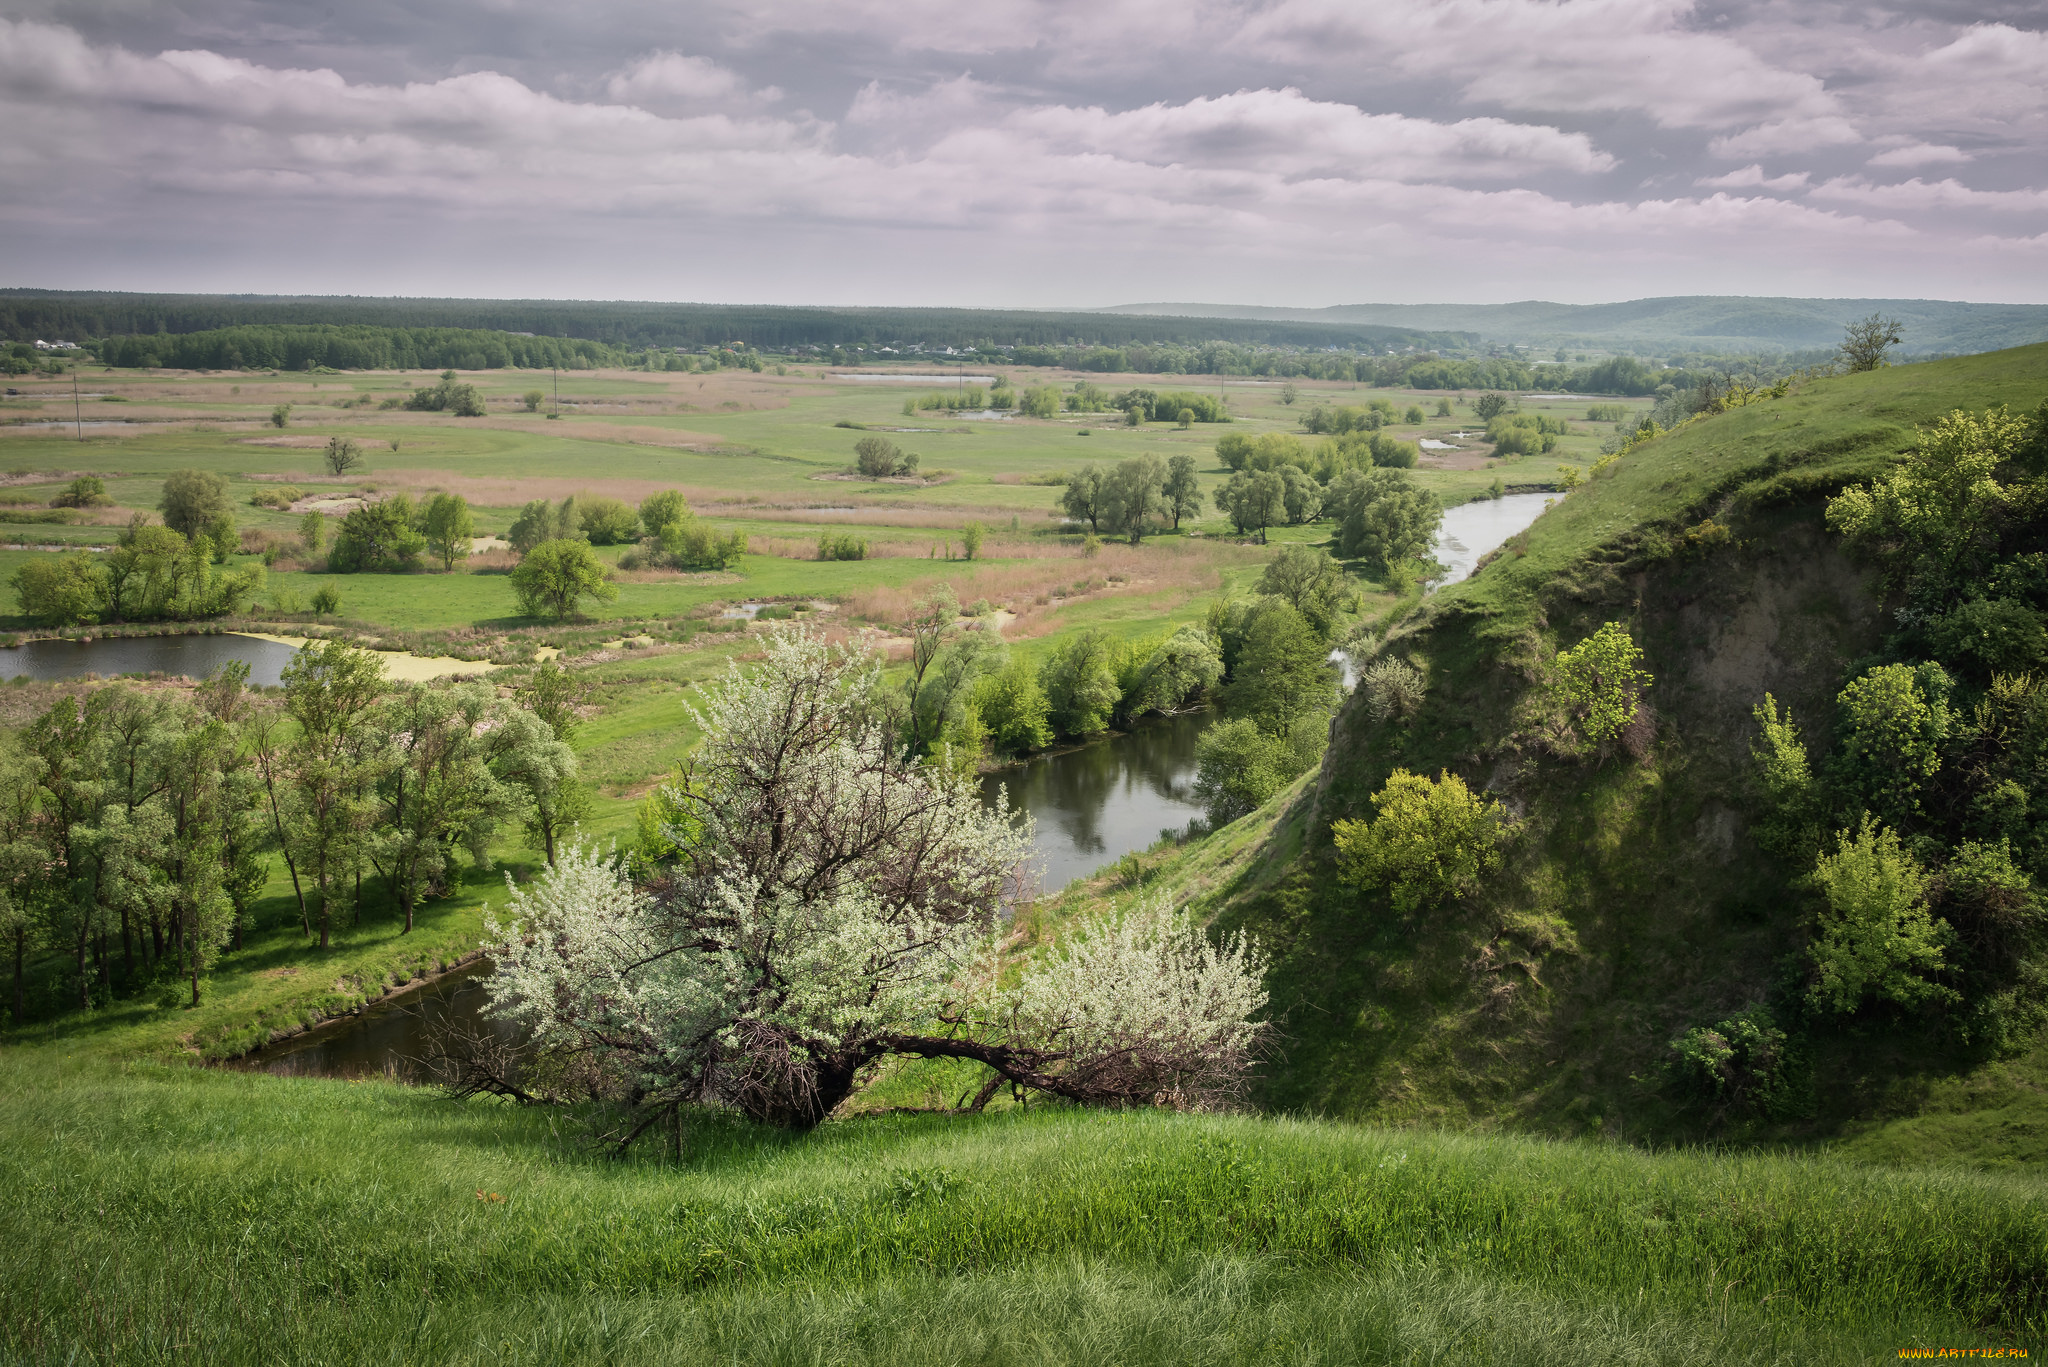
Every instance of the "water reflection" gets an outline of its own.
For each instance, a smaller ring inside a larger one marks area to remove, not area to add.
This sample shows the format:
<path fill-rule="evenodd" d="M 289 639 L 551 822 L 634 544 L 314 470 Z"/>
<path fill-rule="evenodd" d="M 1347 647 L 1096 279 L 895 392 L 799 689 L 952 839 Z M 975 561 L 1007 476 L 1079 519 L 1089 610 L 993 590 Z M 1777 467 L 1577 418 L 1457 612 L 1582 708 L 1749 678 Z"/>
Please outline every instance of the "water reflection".
<path fill-rule="evenodd" d="M 1442 583 L 1455 583 L 1469 576 L 1481 558 L 1530 525 L 1557 496 L 1549 493 L 1529 493 L 1477 500 L 1446 510 L 1433 550 L 1436 559 L 1450 568 Z"/>
<path fill-rule="evenodd" d="M 415 989 L 401 992 L 366 1007 L 361 1014 L 326 1024 L 299 1036 L 267 1045 L 235 1061 L 236 1068 L 288 1076 L 349 1077 L 391 1077 L 406 1081 L 421 1081 L 414 1059 L 427 1049 L 431 1033 L 444 1024 L 475 1025 L 484 1023 L 481 1013 L 487 997 L 483 984 L 492 969 L 488 961 L 478 961 Z M 510 1042 L 517 1034 L 503 1022 L 490 1022 L 491 1031 Z"/>
<path fill-rule="evenodd" d="M 991 802 L 1006 788 L 1012 808 L 1030 812 L 1037 819 L 1036 858 L 1045 892 L 1055 891 L 1130 852 L 1150 847 L 1164 830 L 1181 828 L 1203 812 L 1193 793 L 1196 741 L 1213 717 L 1207 712 L 1148 719 L 1130 731 L 1072 750 L 1049 754 L 983 777 L 983 800 Z"/>
<path fill-rule="evenodd" d="M 158 672 L 203 679 L 224 663 L 238 659 L 250 665 L 249 684 L 278 685 L 282 669 L 295 653 L 293 646 L 243 635 L 225 633 L 129 637 L 101 637 L 89 641 L 54 639 L 33 640 L 16 647 L 0 648 L 0 678 L 25 677 L 40 680 L 75 678 L 91 672 L 106 676 Z"/>

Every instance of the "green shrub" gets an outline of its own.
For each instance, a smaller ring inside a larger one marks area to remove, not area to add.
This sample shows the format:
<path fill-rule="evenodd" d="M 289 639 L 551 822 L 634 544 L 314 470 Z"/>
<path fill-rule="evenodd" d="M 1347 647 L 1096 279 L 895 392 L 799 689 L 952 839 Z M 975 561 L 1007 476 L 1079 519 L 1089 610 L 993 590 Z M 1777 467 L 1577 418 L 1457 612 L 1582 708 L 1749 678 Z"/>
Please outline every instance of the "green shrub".
<path fill-rule="evenodd" d="M 1386 888 L 1393 909 L 1405 915 L 1467 894 L 1500 865 L 1500 850 L 1512 828 L 1504 808 L 1473 793 L 1458 775 L 1442 771 L 1437 781 L 1398 768 L 1371 800 L 1376 812 L 1371 820 L 1340 820 L 1332 826 L 1344 881 L 1363 888 Z"/>

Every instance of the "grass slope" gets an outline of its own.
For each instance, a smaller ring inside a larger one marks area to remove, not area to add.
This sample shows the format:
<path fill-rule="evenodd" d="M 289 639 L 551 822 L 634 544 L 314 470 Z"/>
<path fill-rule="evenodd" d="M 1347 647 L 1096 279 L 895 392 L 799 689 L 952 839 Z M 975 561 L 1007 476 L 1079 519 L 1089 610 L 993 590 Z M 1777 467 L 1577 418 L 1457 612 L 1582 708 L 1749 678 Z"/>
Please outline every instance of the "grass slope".
<path fill-rule="evenodd" d="M 1310 1122 L 1036 1110 L 961 1120 L 896 1117 L 847 1122 L 799 1139 L 708 1118 L 673 1150 L 620 1162 L 582 1149 L 562 1117 L 483 1102 L 456 1105 L 406 1087 L 58 1060 L 44 1050 L 0 1054 L 0 1185 L 18 1196 L 0 1208 L 0 1357 L 78 1363 L 618 1360 L 1305 1362 L 1480 1356 L 1503 1361 L 1858 1361 L 1905 1346 L 2025 1342 L 2048 1311 L 2048 1221 L 2034 1185 L 1979 1174 L 1890 1173 L 1818 1159 L 1661 1154 L 1532 1140 L 1389 1133 Z"/>

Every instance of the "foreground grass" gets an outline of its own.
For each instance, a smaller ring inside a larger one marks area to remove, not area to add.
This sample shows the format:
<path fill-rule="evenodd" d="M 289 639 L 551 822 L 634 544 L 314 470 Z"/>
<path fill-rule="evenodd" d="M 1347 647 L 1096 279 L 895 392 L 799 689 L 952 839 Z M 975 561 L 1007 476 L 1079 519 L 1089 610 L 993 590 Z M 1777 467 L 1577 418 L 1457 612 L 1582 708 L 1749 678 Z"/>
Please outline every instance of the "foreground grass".
<path fill-rule="evenodd" d="M 874 1117 L 795 1138 L 708 1118 L 674 1151 L 614 1160 L 587 1151 L 570 1117 L 482 1103 L 457 1105 L 402 1087 L 70 1060 L 18 1046 L 0 1060 L 0 1297 L 0 1359 L 39 1362 L 691 1359 L 839 1361 L 1301 1361 L 1428 1358 L 1451 1351 L 1513 1361 L 1853 1360 L 1903 1345 L 2030 1341 L 2048 1314 L 2048 1210 L 2035 1183 L 1955 1172 L 1897 1173 L 1805 1158 L 1652 1155 L 1598 1146 L 1376 1131 L 1289 1121 L 1033 1110 L 969 1119 Z"/>

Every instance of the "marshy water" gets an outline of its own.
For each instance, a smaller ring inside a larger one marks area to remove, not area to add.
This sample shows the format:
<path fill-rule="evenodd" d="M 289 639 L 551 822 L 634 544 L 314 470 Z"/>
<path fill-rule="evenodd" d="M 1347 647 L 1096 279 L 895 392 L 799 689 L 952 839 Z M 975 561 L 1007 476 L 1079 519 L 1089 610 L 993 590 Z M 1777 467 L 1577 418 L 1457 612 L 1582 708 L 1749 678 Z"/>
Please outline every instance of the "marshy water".
<path fill-rule="evenodd" d="M 195 634 L 132 637 L 101 637 L 88 640 L 42 639 L 0 649 L 0 680 L 21 677 L 38 680 L 77 678 L 92 672 L 104 676 L 158 673 L 202 679 L 227 662 L 239 660 L 248 664 L 250 684 L 272 686 L 281 682 L 281 671 L 295 653 L 294 646 L 233 633 Z"/>

